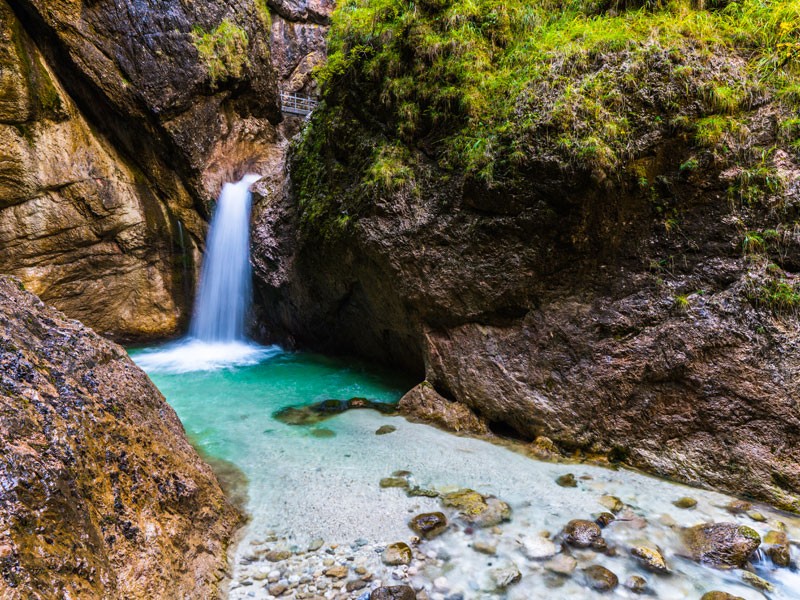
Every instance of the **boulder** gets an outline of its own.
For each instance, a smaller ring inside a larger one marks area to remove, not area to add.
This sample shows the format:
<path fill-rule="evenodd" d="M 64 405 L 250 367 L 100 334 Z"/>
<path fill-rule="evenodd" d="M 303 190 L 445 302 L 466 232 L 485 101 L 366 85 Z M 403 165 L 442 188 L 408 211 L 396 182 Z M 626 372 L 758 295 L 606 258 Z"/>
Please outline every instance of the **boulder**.
<path fill-rule="evenodd" d="M 382 559 L 383 563 L 390 566 L 407 565 L 411 563 L 412 557 L 412 552 L 410 547 L 405 542 L 397 542 L 387 546 L 382 555 Z"/>
<path fill-rule="evenodd" d="M 416 595 L 412 587 L 404 585 L 398 586 L 385 586 L 374 589 L 369 595 L 369 600 L 416 600 Z"/>
<path fill-rule="evenodd" d="M 226 498 L 213 472 L 189 444 L 180 420 L 145 373 L 132 362 L 123 348 L 101 337 L 23 290 L 19 280 L 0 276 L 0 543 L 3 598 L 78 598 L 114 600 L 133 598 L 216 597 L 220 573 L 225 569 L 227 546 L 242 517 Z"/>
<path fill-rule="evenodd" d="M 683 541 L 689 555 L 693 560 L 719 568 L 739 568 L 745 566 L 752 555 L 759 547 L 761 539 L 757 532 L 746 526 L 733 523 L 705 523 L 686 529 L 683 533 Z"/>
<path fill-rule="evenodd" d="M 646 546 L 636 546 L 631 549 L 631 553 L 645 569 L 656 573 L 665 574 L 669 572 L 665 559 L 659 549 Z"/>
<path fill-rule="evenodd" d="M 618 586 L 618 579 L 616 575 L 605 567 L 598 565 L 593 565 L 582 570 L 587 586 L 597 591 L 603 592 L 612 590 Z"/>
<path fill-rule="evenodd" d="M 451 401 L 438 394 L 431 384 L 427 382 L 423 382 L 415 387 L 403 396 L 398 405 L 398 410 L 409 419 L 432 424 L 449 431 L 481 435 L 489 434 L 489 430 L 484 420 L 480 418 L 464 404 Z"/>
<path fill-rule="evenodd" d="M 770 530 L 764 535 L 762 548 L 764 552 L 772 561 L 776 566 L 787 567 L 791 565 L 791 557 L 790 544 L 786 533 L 782 531 Z"/>

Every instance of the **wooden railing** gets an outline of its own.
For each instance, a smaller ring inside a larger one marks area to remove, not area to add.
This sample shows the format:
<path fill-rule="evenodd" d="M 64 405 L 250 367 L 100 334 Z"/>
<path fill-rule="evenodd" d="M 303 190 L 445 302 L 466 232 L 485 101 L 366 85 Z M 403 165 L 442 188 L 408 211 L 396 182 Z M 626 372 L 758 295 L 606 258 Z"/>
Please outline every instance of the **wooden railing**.
<path fill-rule="evenodd" d="M 318 104 L 317 100 L 311 97 L 281 92 L 281 110 L 286 113 L 304 116 L 309 115 Z"/>

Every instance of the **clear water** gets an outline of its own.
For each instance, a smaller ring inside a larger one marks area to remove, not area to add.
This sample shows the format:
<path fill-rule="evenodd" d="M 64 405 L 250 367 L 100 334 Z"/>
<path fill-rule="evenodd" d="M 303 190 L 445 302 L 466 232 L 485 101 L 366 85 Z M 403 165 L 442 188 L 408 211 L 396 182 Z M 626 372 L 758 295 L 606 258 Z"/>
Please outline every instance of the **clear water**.
<path fill-rule="evenodd" d="M 707 521 L 740 521 L 763 534 L 780 520 L 786 524 L 791 538 L 800 539 L 800 521 L 762 506 L 757 507 L 771 522 L 758 524 L 745 515 L 732 516 L 723 509 L 731 497 L 693 489 L 627 471 L 536 461 L 487 442 L 450 435 L 433 428 L 369 411 L 353 410 L 312 427 L 286 426 L 271 415 L 281 407 L 360 396 L 383 401 L 396 401 L 411 382 L 361 365 L 310 354 L 285 353 L 276 348 L 248 347 L 254 354 L 248 361 L 198 360 L 199 351 L 182 341 L 167 348 L 132 351 L 179 414 L 192 441 L 208 455 L 232 462 L 249 480 L 247 508 L 251 518 L 233 555 L 231 598 L 269 598 L 266 573 L 282 567 L 258 557 L 261 550 L 278 546 L 300 551 L 292 568 L 313 580 L 320 573 L 311 554 L 303 553 L 312 539 L 324 539 L 321 558 L 332 557 L 346 565 L 362 564 L 375 575 L 371 584 L 407 582 L 426 589 L 433 600 L 460 592 L 465 598 L 552 599 L 634 598 L 639 597 L 620 585 L 613 593 L 600 594 L 586 589 L 578 575 L 555 581 L 544 572 L 540 562 L 528 560 L 520 552 L 519 542 L 545 531 L 555 534 L 572 518 L 588 518 L 604 509 L 597 499 L 609 493 L 623 499 L 633 513 L 646 519 L 638 525 L 620 522 L 606 529 L 603 535 L 621 550 L 613 558 L 585 550 L 574 553 L 581 567 L 602 563 L 617 574 L 621 582 L 634 573 L 648 579 L 652 599 L 698 599 L 706 590 L 724 590 L 750 600 L 762 599 L 787 600 L 800 598 L 800 578 L 796 570 L 772 568 L 767 561 L 758 565 L 758 573 L 777 587 L 773 593 L 759 591 L 741 581 L 741 571 L 717 571 L 681 558 L 678 532 L 669 522 L 670 518 L 685 527 Z M 381 489 L 378 481 L 400 468 L 413 472 L 417 484 L 442 490 L 465 487 L 496 495 L 511 504 L 514 517 L 497 531 L 468 531 L 459 526 L 418 548 L 429 557 L 411 572 L 382 566 L 378 551 L 384 544 L 412 538 L 406 523 L 412 513 L 440 510 L 437 499 L 408 497 L 401 489 Z M 630 557 L 626 548 L 643 541 L 659 545 L 674 574 L 660 577 L 643 571 Z M 512 561 L 522 571 L 523 579 L 501 595 L 483 591 L 489 568 Z M 497 542 L 497 557 L 477 553 L 471 545 L 479 538 Z M 577 488 L 559 488 L 554 479 L 573 472 L 580 482 Z M 671 501 L 687 495 L 699 500 L 695 510 L 680 510 Z M 394 433 L 377 436 L 375 430 L 386 423 L 397 427 Z M 341 592 L 329 590 L 318 594 L 334 599 Z M 361 596 L 363 590 L 350 593 L 351 599 Z M 433 589 L 437 579 L 445 591 Z"/>

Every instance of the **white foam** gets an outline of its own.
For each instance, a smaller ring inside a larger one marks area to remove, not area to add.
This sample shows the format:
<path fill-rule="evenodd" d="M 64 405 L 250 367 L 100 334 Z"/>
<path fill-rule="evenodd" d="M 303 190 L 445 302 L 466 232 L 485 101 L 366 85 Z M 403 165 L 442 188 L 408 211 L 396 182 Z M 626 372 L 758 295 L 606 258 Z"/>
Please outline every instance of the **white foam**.
<path fill-rule="evenodd" d="M 142 368 L 150 373 L 183 373 L 199 371 L 214 371 L 220 369 L 254 365 L 281 352 L 279 346 L 264 346 L 245 341 L 215 342 L 207 342 L 193 338 L 185 338 L 155 349 L 142 351 L 133 355 L 133 360 Z"/>

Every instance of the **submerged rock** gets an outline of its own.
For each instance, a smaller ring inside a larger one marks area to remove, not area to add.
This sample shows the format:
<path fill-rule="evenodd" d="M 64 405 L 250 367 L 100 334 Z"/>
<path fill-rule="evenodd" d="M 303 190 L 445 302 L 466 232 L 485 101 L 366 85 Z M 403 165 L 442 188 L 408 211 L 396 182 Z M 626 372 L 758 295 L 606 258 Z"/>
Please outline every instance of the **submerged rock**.
<path fill-rule="evenodd" d="M 413 588 L 405 585 L 395 586 L 379 587 L 372 591 L 369 596 L 369 600 L 416 600 L 416 595 Z"/>
<path fill-rule="evenodd" d="M 522 575 L 517 566 L 513 563 L 508 563 L 503 565 L 490 569 L 489 574 L 490 579 L 495 588 L 499 590 L 505 589 L 511 585 L 520 581 L 522 577 Z"/>
<path fill-rule="evenodd" d="M 645 593 L 647 586 L 647 582 L 642 576 L 632 575 L 625 581 L 624 586 L 635 593 Z"/>
<path fill-rule="evenodd" d="M 689 509 L 693 508 L 697 505 L 697 501 L 693 498 L 689 497 L 683 497 L 673 502 L 676 507 L 683 509 Z"/>
<path fill-rule="evenodd" d="M 578 519 L 570 521 L 565 527 L 564 532 L 564 538 L 568 545 L 580 548 L 592 548 L 598 550 L 604 550 L 607 546 L 606 541 L 603 539 L 600 527 L 595 523 L 591 521 Z"/>
<path fill-rule="evenodd" d="M 409 488 L 409 483 L 407 479 L 403 477 L 387 477 L 381 479 L 379 483 L 381 488 Z"/>
<path fill-rule="evenodd" d="M 618 578 L 611 570 L 599 565 L 593 565 L 584 569 L 583 572 L 587 586 L 595 590 L 602 592 L 613 590 L 618 584 Z"/>
<path fill-rule="evenodd" d="M 623 503 L 620 499 L 615 496 L 608 495 L 604 495 L 599 499 L 599 503 L 616 515 L 618 513 L 625 507 Z"/>
<path fill-rule="evenodd" d="M 744 566 L 762 542 L 758 533 L 749 527 L 732 523 L 706 523 L 689 528 L 683 532 L 683 541 L 689 555 L 693 560 L 719 568 L 732 568 Z"/>
<path fill-rule="evenodd" d="M 511 510 L 508 504 L 492 496 L 485 496 L 471 489 L 461 489 L 461 490 L 441 495 L 441 501 L 444 507 L 454 508 L 459 511 L 459 516 L 465 521 L 478 527 L 491 527 L 511 519 Z"/>
<path fill-rule="evenodd" d="M 557 551 L 555 543 L 548 539 L 540 536 L 525 538 L 519 541 L 521 553 L 530 560 L 540 560 L 549 558 L 555 555 Z"/>
<path fill-rule="evenodd" d="M 769 582 L 755 574 L 748 571 L 742 571 L 742 580 L 746 583 L 752 586 L 757 589 L 770 592 L 774 591 L 774 586 Z"/>
<path fill-rule="evenodd" d="M 607 512 L 603 512 L 598 515 L 595 521 L 601 528 L 604 528 L 616 520 L 615 515 Z"/>
<path fill-rule="evenodd" d="M 390 566 L 407 565 L 411 563 L 412 557 L 412 552 L 410 547 L 405 542 L 397 542 L 387 546 L 382 555 L 382 559 L 383 563 Z"/>
<path fill-rule="evenodd" d="M 384 435 L 392 433 L 396 431 L 396 427 L 391 425 L 382 425 L 376 430 L 375 434 L 378 435 Z"/>
<path fill-rule="evenodd" d="M 440 512 L 424 513 L 413 517 L 409 523 L 409 527 L 416 533 L 425 539 L 431 539 L 439 535 L 444 532 L 448 525 L 446 516 Z"/>
<path fill-rule="evenodd" d="M 564 487 L 569 487 L 573 488 L 577 487 L 577 482 L 575 477 L 573 473 L 569 473 L 564 475 L 559 476 L 556 480 L 557 485 Z"/>
<path fill-rule="evenodd" d="M 544 568 L 551 572 L 563 575 L 569 575 L 574 572 L 577 566 L 577 561 L 574 557 L 564 554 L 558 554 L 553 558 L 544 563 Z"/>
<path fill-rule="evenodd" d="M 272 414 L 275 419 L 289 425 L 307 426 L 316 424 L 349 410 L 356 409 L 372 409 L 384 414 L 395 414 L 396 406 L 391 404 L 371 401 L 363 398 L 353 398 L 347 401 L 331 399 L 307 406 L 296 407 L 292 406 L 283 408 Z"/>
<path fill-rule="evenodd" d="M 124 350 L 21 290 L 18 280 L 0 276 L 0 524 L 0 561 L 2 568 L 1 591 L 12 587 L 23 592 L 19 597 L 55 597 L 120 599 L 124 598 L 213 597 L 226 561 L 226 546 L 241 517 L 225 497 L 214 474 L 188 442 L 179 419 L 144 372 L 133 363 Z"/>
<path fill-rule="evenodd" d="M 700 600 L 744 600 L 744 598 L 730 594 L 726 592 L 718 591 L 712 591 L 704 593 Z"/>

